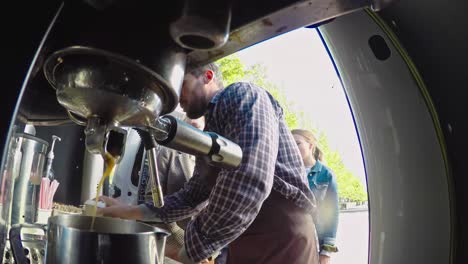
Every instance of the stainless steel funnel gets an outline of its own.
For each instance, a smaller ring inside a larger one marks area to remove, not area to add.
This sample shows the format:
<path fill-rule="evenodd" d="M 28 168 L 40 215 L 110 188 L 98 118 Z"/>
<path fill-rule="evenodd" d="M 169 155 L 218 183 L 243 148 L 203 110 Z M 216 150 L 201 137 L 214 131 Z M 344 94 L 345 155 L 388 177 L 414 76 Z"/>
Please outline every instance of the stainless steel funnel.
<path fill-rule="evenodd" d="M 56 93 L 59 103 L 67 109 L 76 121 L 85 123 L 90 117 L 98 117 L 109 123 L 119 126 L 139 127 L 147 125 L 149 121 L 154 121 L 160 114 L 170 112 L 174 109 L 178 101 L 178 95 L 169 80 L 136 61 L 123 56 L 102 50 L 86 47 L 75 46 L 63 49 L 52 54 L 44 64 L 44 73 L 50 84 L 56 89 Z M 172 66 L 172 76 L 165 76 L 171 79 L 181 79 L 177 82 L 180 86 L 184 73 L 184 60 Z"/>
<path fill-rule="evenodd" d="M 57 100 L 67 111 L 71 119 L 76 123 L 86 126 L 86 146 L 90 152 L 104 155 L 108 150 L 107 140 L 111 138 L 110 133 L 115 135 L 122 134 L 121 127 L 146 127 L 153 123 L 160 114 L 171 112 L 176 107 L 178 100 L 178 91 L 182 83 L 185 67 L 185 56 L 178 56 L 179 52 L 174 50 L 174 56 L 168 56 L 170 61 L 161 61 L 165 70 L 160 75 L 137 61 L 121 55 L 90 47 L 72 46 L 58 51 L 49 56 L 44 65 L 44 72 L 47 80 L 56 90 Z M 113 151 L 119 156 L 123 156 L 123 148 L 125 141 L 115 143 L 114 147 L 118 149 Z"/>

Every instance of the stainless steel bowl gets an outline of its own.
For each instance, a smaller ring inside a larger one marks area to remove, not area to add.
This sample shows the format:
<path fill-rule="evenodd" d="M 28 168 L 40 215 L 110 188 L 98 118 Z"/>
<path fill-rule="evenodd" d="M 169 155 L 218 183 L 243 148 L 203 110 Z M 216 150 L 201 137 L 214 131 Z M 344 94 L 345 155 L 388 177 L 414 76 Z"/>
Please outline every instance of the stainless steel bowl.
<path fill-rule="evenodd" d="M 49 218 L 49 224 L 47 232 L 46 263 L 157 263 L 161 263 L 164 258 L 164 251 L 166 238 L 170 234 L 165 230 L 135 221 L 104 217 L 96 217 L 95 222 L 94 229 L 90 230 L 92 216 L 72 215 L 61 215 Z"/>
<path fill-rule="evenodd" d="M 93 230 L 90 229 L 92 217 L 81 215 L 58 215 L 49 218 L 48 226 L 37 224 L 17 224 L 12 226 L 9 232 L 11 247 L 15 263 L 25 264 L 31 262 L 31 256 L 35 262 L 40 257 L 42 263 L 45 248 L 45 263 L 68 263 L 72 264 L 85 263 L 131 263 L 154 264 L 163 263 L 166 238 L 170 233 L 166 230 L 136 221 L 104 217 L 96 217 Z M 47 236 L 32 240 L 25 238 L 24 230 L 43 229 Z M 29 254 L 32 247 L 36 250 Z M 40 251 L 41 256 L 37 255 L 37 251 Z"/>

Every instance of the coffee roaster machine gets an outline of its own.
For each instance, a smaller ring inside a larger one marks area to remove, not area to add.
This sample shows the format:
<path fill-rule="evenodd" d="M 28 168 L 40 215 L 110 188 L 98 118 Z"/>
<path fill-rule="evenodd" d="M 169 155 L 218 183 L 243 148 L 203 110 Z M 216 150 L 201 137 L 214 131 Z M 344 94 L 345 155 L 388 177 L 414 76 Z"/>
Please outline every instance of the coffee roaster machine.
<path fill-rule="evenodd" d="M 13 143 L 29 124 L 35 126 L 39 137 L 61 132 L 69 136 L 57 147 L 56 164 L 62 158 L 63 169 L 57 164 L 56 175 L 63 171 L 63 195 L 57 198 L 65 203 L 79 204 L 84 188 L 83 171 L 93 171 L 93 163 L 108 151 L 124 159 L 126 151 L 134 153 L 138 151 L 125 148 L 130 131 L 138 131 L 146 152 L 151 153 L 158 144 L 200 156 L 217 166 L 235 167 L 242 155 L 238 146 L 222 136 L 193 129 L 181 121 L 167 116 L 176 108 L 185 70 L 218 59 L 260 42 L 301 27 L 313 28 L 319 32 L 333 60 L 350 104 L 361 145 L 367 175 L 370 207 L 369 263 L 433 263 L 462 262 L 468 258 L 462 247 L 467 234 L 459 225 L 463 219 L 463 203 L 467 196 L 462 191 L 465 164 L 461 159 L 464 154 L 466 122 L 461 116 L 464 94 L 459 91 L 466 75 L 456 62 L 467 58 L 461 51 L 468 41 L 462 29 L 466 23 L 461 14 L 468 9 L 465 3 L 440 3 L 436 1 L 366 1 L 362 0 L 276 1 L 174 1 L 163 5 L 156 1 L 95 0 L 75 1 L 50 1 L 14 7 L 20 17 L 28 17 L 32 24 L 9 26 L 15 34 L 14 49 L 17 54 L 6 77 L 8 89 L 2 99 L 3 110 L 1 134 L 3 143 L 2 168 L 2 206 L 0 244 L 4 249 L 11 220 L 10 212 L 16 205 L 11 198 L 13 175 L 7 168 L 12 159 L 11 151 Z M 138 170 L 132 169 L 133 181 L 138 186 Z"/>

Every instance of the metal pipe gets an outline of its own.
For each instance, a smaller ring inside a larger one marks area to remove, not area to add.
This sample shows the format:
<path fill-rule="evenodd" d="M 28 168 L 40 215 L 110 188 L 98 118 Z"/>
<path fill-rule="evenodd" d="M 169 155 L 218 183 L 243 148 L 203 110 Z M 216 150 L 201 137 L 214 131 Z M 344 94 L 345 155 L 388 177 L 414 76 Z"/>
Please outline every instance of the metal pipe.
<path fill-rule="evenodd" d="M 231 20 L 231 1 L 205 0 L 186 0 L 181 17 L 170 25 L 170 32 L 173 39 L 180 45 L 185 48 L 197 50 L 207 50 L 219 48 L 225 44 L 228 40 Z"/>
<path fill-rule="evenodd" d="M 156 127 L 158 127 L 162 124 L 164 124 L 163 129 L 167 129 L 167 133 L 161 134 L 165 137 L 158 137 L 161 133 L 154 134 L 158 144 L 186 153 L 197 156 L 203 155 L 207 155 L 210 151 L 212 143 L 212 140 L 210 136 L 202 131 L 172 116 L 168 115 L 159 118 Z"/>
<path fill-rule="evenodd" d="M 167 129 L 167 133 L 158 133 L 153 134 L 157 143 L 164 146 L 189 154 L 202 157 L 211 165 L 218 167 L 230 169 L 235 169 L 240 165 L 242 158 L 242 150 L 237 144 L 213 132 L 205 132 L 194 127 L 170 115 L 166 115 L 158 119 L 155 125 L 157 128 L 160 124 L 164 124 L 164 129 Z M 163 138 L 158 138 L 158 135 L 163 135 Z"/>

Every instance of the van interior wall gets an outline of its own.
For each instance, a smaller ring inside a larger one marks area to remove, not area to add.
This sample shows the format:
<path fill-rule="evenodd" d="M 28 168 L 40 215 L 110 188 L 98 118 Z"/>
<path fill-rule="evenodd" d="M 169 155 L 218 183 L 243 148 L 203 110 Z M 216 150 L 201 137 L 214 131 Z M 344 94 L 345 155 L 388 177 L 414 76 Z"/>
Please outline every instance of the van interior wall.
<path fill-rule="evenodd" d="M 411 1 L 399 1 L 380 12 L 380 14 L 397 35 L 403 46 L 410 55 L 423 78 L 437 110 L 445 138 L 452 172 L 457 222 L 456 229 L 454 233 L 457 243 L 455 263 L 468 263 L 468 252 L 462 249 L 468 242 L 468 228 L 461 224 L 468 222 L 467 210 L 468 194 L 465 189 L 468 184 L 466 176 L 468 169 L 468 162 L 466 162 L 466 154 L 468 147 L 468 119 L 466 119 L 468 94 L 465 87 L 468 82 L 467 66 L 468 56 L 466 49 L 468 45 L 468 34 L 466 33 L 468 1 L 445 2 L 436 0 L 413 0 Z"/>
<path fill-rule="evenodd" d="M 27 9 L 24 2 L 9 2 L 7 9 L 9 13 L 14 14 L 14 18 L 10 21 L 5 19 L 7 23 L 3 23 L 2 31 L 3 38 L 9 40 L 2 43 L 5 45 L 2 49 L 8 52 L 10 56 L 4 56 L 3 61 L 6 70 L 2 77 L 2 88 L 0 99 L 0 104 L 3 108 L 0 112 L 0 120 L 2 120 L 2 125 L 0 125 L 0 141 L 2 144 L 2 150 L 6 152 L 5 144 L 11 124 L 19 123 L 14 117 L 15 111 L 15 107 L 19 101 L 22 86 L 33 59 L 41 41 L 52 19 L 56 13 L 61 2 L 60 0 L 52 0 L 50 1 L 34 1 L 27 3 Z M 2 158 L 7 157 L 1 152 Z"/>

